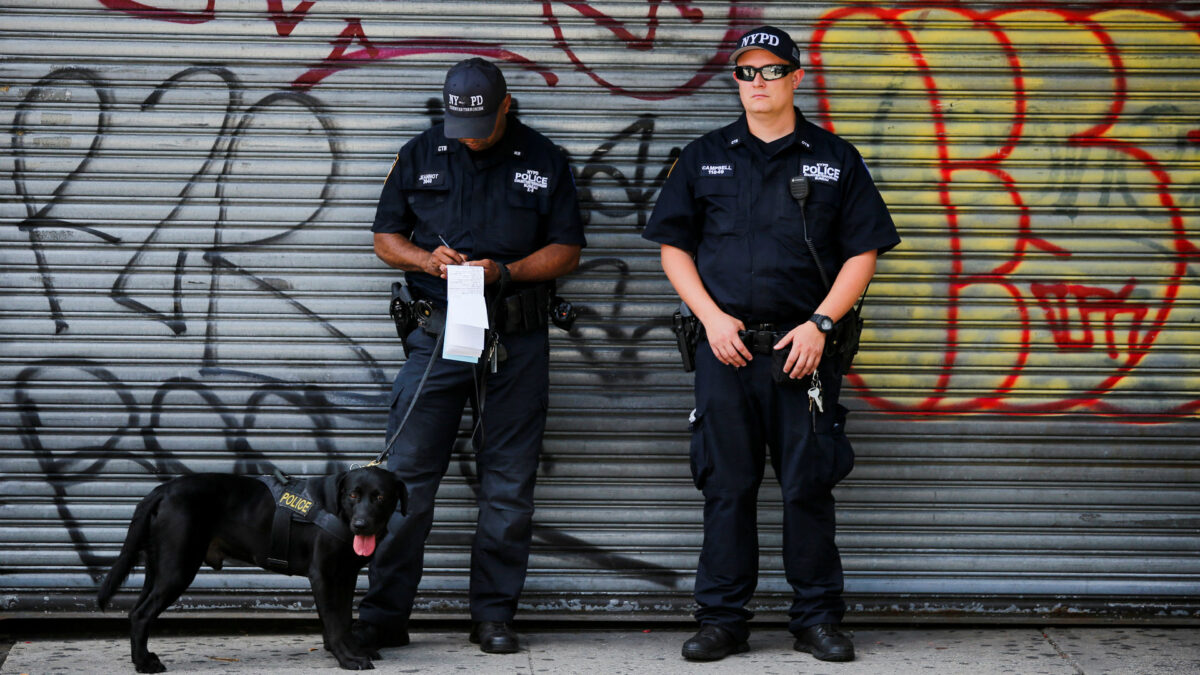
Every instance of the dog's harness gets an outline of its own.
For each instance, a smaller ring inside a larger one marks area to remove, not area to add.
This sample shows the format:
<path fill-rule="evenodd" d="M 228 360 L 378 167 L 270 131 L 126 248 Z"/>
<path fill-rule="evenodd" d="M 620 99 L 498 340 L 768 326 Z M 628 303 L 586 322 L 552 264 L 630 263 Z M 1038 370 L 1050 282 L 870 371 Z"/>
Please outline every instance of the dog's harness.
<path fill-rule="evenodd" d="M 345 543 L 353 541 L 353 533 L 343 521 L 324 507 L 326 495 L 315 495 L 315 490 L 319 489 L 319 482 L 289 477 L 277 471 L 275 475 L 256 477 L 270 489 L 276 508 L 271 529 L 271 543 L 266 565 L 268 569 L 290 575 L 307 575 L 308 570 L 294 565 L 289 556 L 292 528 L 316 526 Z"/>

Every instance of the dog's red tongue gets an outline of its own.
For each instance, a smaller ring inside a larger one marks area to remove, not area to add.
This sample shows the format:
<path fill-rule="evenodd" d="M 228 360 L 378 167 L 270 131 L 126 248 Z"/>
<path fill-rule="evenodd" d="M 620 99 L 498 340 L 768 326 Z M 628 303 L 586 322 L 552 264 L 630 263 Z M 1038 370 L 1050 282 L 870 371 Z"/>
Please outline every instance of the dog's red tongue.
<path fill-rule="evenodd" d="M 353 542 L 353 549 L 357 555 L 364 557 L 370 556 L 374 552 L 376 545 L 376 536 L 355 535 Z"/>

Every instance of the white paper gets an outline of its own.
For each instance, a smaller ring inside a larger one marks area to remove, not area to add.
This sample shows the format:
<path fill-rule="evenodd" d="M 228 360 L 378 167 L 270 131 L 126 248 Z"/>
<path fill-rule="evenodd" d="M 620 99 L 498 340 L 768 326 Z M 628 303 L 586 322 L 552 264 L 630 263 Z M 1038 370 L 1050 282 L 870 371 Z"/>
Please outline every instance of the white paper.
<path fill-rule="evenodd" d="M 447 313 L 442 357 L 475 364 L 484 349 L 485 330 L 489 327 L 484 296 L 484 268 L 479 266 L 453 265 L 447 267 Z"/>

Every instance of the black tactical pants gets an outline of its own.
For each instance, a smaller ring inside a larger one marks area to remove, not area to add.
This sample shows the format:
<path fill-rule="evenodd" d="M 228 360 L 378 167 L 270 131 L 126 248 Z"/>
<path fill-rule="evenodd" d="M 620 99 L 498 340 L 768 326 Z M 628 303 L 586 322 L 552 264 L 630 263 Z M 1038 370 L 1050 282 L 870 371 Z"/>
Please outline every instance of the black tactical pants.
<path fill-rule="evenodd" d="M 513 618 L 526 575 L 532 532 L 533 491 L 546 416 L 548 388 L 548 340 L 546 328 L 522 334 L 505 334 L 500 337 L 508 355 L 497 372 L 487 376 L 482 427 L 484 443 L 476 450 L 473 470 L 478 482 L 478 518 L 472 546 L 469 597 L 472 620 L 502 622 Z M 422 574 L 425 541 L 432 528 L 435 492 L 447 470 L 463 413 L 474 384 L 473 372 L 486 368 L 444 359 L 433 353 L 435 339 L 417 328 L 409 339 L 409 357 L 395 380 L 387 436 L 391 437 L 407 410 L 430 358 L 436 359 L 414 409 L 388 459 L 388 468 L 404 481 L 409 492 L 408 516 L 395 512 L 369 568 L 369 589 L 360 606 L 359 618 L 386 629 L 406 627 Z"/>
<path fill-rule="evenodd" d="M 834 499 L 831 490 L 853 467 L 853 452 L 844 432 L 845 410 L 837 403 L 841 377 L 825 359 L 819 368 L 825 413 L 809 412 L 809 378 L 777 385 L 771 378 L 771 356 L 758 353 L 746 367 L 737 368 L 719 363 L 705 340 L 697 348 L 695 386 L 696 408 L 691 447 L 691 466 L 696 485 L 704 495 L 704 540 L 695 582 L 696 618 L 703 624 L 719 624 L 743 641 L 749 634 L 747 622 L 753 614 L 745 608 L 757 586 L 759 557 L 757 522 L 757 497 L 763 477 L 767 447 L 783 493 L 783 564 L 793 595 L 789 628 L 794 633 L 818 623 L 839 623 L 844 613 L 842 565 L 835 541 Z"/>

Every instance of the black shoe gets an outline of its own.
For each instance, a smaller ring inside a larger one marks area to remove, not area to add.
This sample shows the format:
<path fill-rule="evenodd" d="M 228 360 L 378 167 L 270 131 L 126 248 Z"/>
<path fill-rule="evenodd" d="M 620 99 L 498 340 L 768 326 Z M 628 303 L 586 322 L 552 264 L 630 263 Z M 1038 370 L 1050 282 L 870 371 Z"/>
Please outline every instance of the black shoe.
<path fill-rule="evenodd" d="M 360 620 L 355 620 L 351 627 L 351 634 L 354 640 L 363 648 L 374 651 L 382 648 L 403 647 L 411 643 L 407 630 L 402 628 L 394 629 Z"/>
<path fill-rule="evenodd" d="M 504 654 L 515 653 L 519 651 L 519 641 L 511 622 L 485 622 L 474 623 L 469 639 L 471 643 L 478 644 L 483 652 L 497 654 Z"/>
<path fill-rule="evenodd" d="M 815 658 L 823 661 L 840 662 L 852 661 L 855 657 L 853 644 L 849 638 L 840 632 L 834 624 L 818 624 L 804 629 L 798 634 L 794 643 L 794 650 L 811 653 Z"/>
<path fill-rule="evenodd" d="M 682 655 L 685 659 L 693 661 L 714 661 L 722 659 L 731 654 L 747 652 L 749 648 L 747 641 L 739 642 L 733 634 L 727 630 L 715 625 L 709 624 L 703 626 L 698 633 L 684 643 L 682 649 Z"/>

